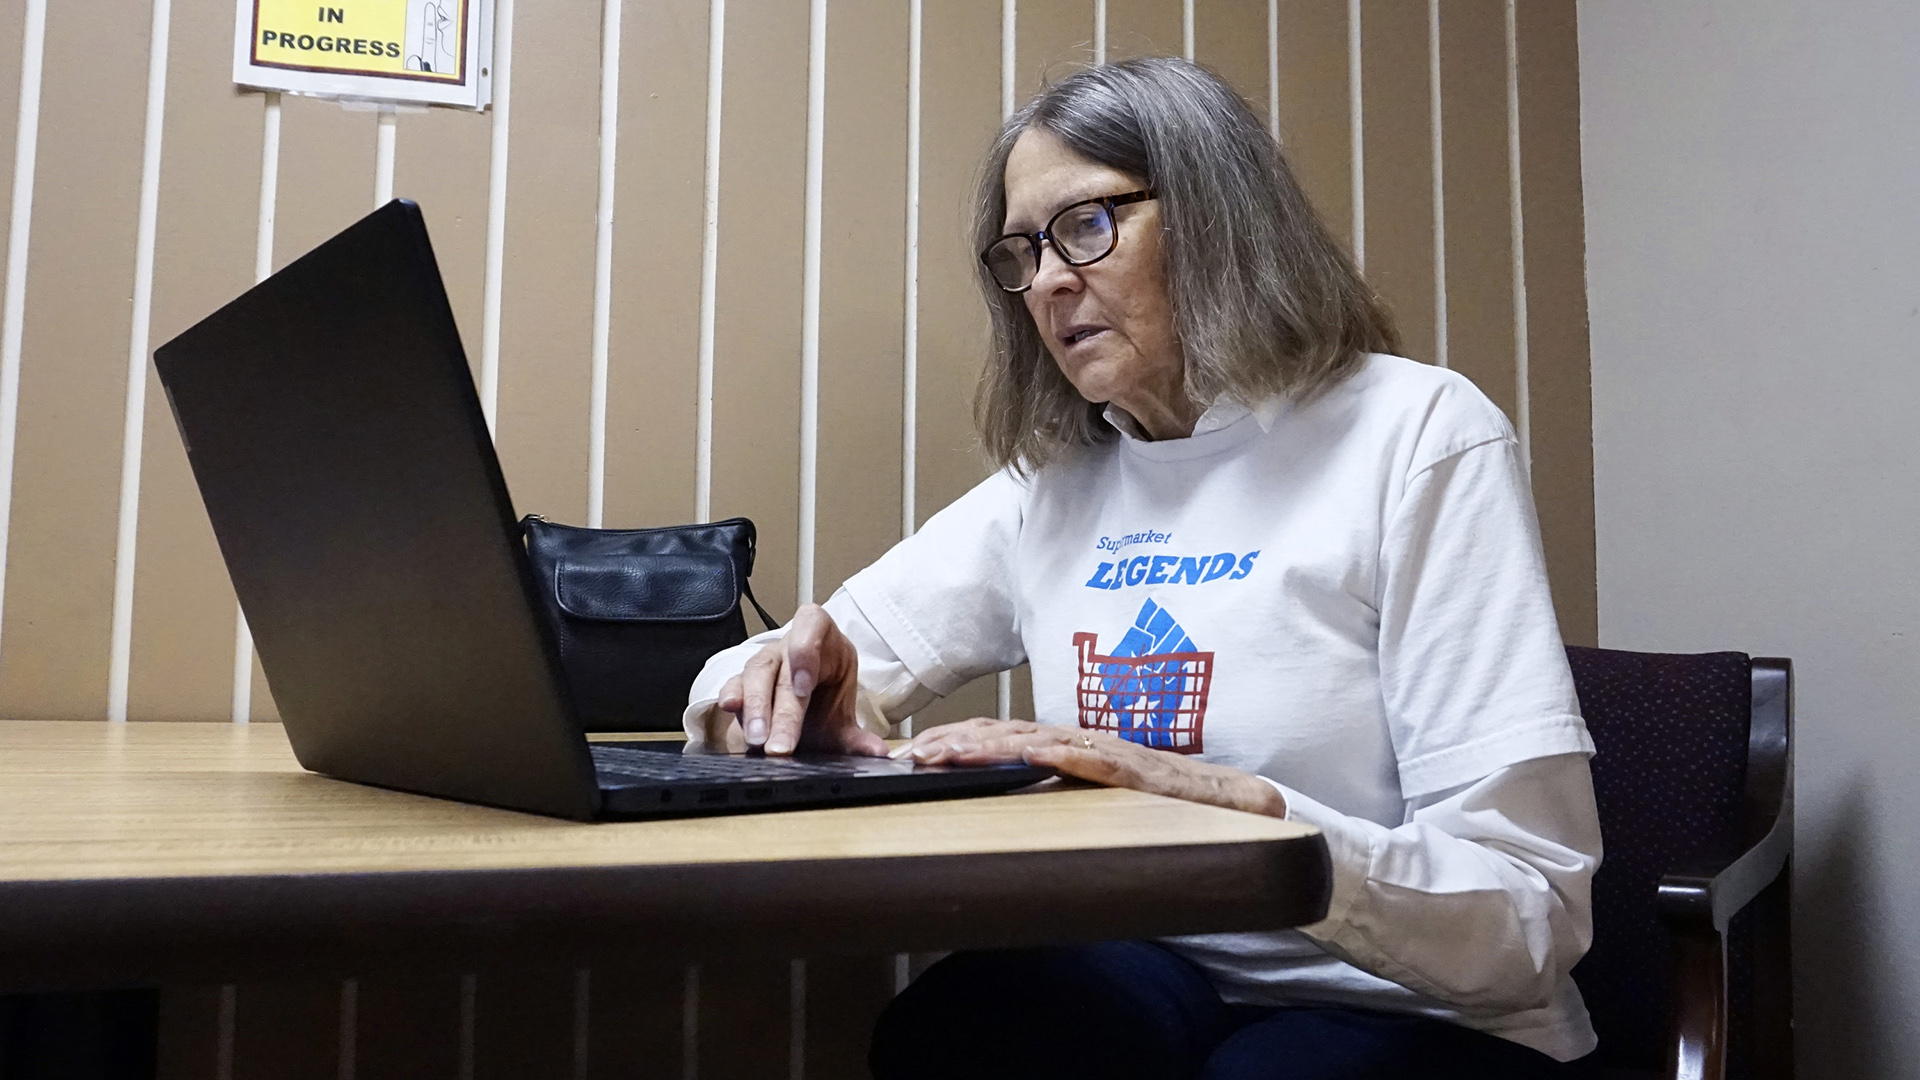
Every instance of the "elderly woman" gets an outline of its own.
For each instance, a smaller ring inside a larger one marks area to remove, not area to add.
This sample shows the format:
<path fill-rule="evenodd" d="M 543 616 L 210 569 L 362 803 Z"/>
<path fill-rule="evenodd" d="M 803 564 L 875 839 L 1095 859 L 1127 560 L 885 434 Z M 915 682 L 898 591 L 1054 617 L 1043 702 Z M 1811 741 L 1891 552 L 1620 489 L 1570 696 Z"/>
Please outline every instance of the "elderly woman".
<path fill-rule="evenodd" d="M 1584 730 L 1553 614 L 1520 449 L 1505 417 L 1462 376 L 1398 357 L 1387 313 L 1315 216 L 1258 117 L 1219 79 L 1188 62 L 1153 58 L 1097 67 L 1060 80 L 1007 120 L 982 173 L 976 228 L 994 341 L 975 409 L 983 445 L 1001 469 L 787 628 L 713 658 L 694 690 L 689 735 L 763 747 L 883 754 L 886 727 L 981 674 L 1031 664 L 1035 721 L 978 719 L 922 732 L 910 748 L 921 762 L 1033 761 L 1080 778 L 1306 822 L 1326 835 L 1334 870 L 1326 919 L 1298 930 L 954 955 L 936 964 L 892 1003 L 876 1029 L 871 1061 L 877 1078 L 1557 1077 L 1596 1042 L 1570 970 L 1590 942 L 1589 882 L 1601 854 Z"/>

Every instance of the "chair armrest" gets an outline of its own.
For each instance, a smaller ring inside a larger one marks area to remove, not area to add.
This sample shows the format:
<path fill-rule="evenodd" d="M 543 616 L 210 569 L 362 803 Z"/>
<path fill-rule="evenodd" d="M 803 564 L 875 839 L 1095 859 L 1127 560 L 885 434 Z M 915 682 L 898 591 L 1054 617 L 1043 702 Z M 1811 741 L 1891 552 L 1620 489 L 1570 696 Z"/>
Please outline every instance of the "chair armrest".
<path fill-rule="evenodd" d="M 1780 875 L 1793 851 L 1791 807 L 1785 807 L 1762 840 L 1721 868 L 1679 868 L 1663 876 L 1658 887 L 1657 908 L 1668 923 L 1711 924 L 1714 930 L 1724 933 L 1730 920 Z"/>
<path fill-rule="evenodd" d="M 1792 855 L 1794 825 L 1793 768 L 1792 668 L 1790 660 L 1758 657 L 1751 659 L 1752 695 L 1742 836 L 1746 849 L 1721 865 L 1675 868 L 1660 879 L 1655 907 L 1672 932 L 1673 960 L 1668 1043 L 1664 1073 L 1669 1080 L 1725 1080 L 1729 1042 L 1731 1038 L 1727 931 L 1731 920 L 1763 895 L 1754 917 L 1785 937 L 1790 884 L 1781 879 Z M 1790 1074 L 1792 1057 L 1790 1027 L 1784 1041 L 1775 1039 L 1766 1044 Z M 1773 999 L 1792 992 L 1783 966 L 1772 973 Z M 1790 997 L 1782 1015 L 1790 1026 Z"/>
<path fill-rule="evenodd" d="M 1666 1080 L 1725 1080 L 1730 1032 L 1729 1028 L 1725 933 L 1730 921 L 1781 875 L 1791 855 L 1794 840 L 1790 780 L 1767 834 L 1723 867 L 1702 869 L 1679 868 L 1661 877 L 1655 906 L 1673 933 L 1673 992 L 1666 1066 L 1663 1070 Z"/>
<path fill-rule="evenodd" d="M 1723 866 L 1675 868 L 1660 880 L 1656 905 L 1662 917 L 1674 930 L 1710 928 L 1723 935 L 1731 919 L 1779 877 L 1792 854 L 1794 822 L 1794 773 L 1792 743 L 1792 668 L 1790 660 L 1759 657 L 1752 659 L 1752 699 L 1745 815 L 1750 829 L 1764 821 L 1767 831 L 1755 841 L 1753 830 L 1746 833 L 1748 848 Z"/>

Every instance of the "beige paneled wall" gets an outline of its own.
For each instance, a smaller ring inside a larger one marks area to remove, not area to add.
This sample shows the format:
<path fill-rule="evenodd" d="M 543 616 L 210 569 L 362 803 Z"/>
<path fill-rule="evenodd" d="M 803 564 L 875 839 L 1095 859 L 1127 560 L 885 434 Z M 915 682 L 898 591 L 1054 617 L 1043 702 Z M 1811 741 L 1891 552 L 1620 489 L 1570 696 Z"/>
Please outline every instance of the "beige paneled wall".
<path fill-rule="evenodd" d="M 909 73 L 909 9 L 897 0 L 845 0 L 831 7 L 826 44 L 827 72 L 846 74 L 828 84 L 824 107 L 820 258 L 818 489 L 812 598 L 825 599 L 840 583 L 891 547 L 902 536 L 904 373 L 908 146 L 907 111 L 902 106 Z"/>
<path fill-rule="evenodd" d="M 155 225 L 152 343 L 166 341 L 254 282 L 259 244 L 257 216 L 266 125 L 261 99 L 230 92 L 231 13 L 210 5 L 181 5 L 172 12 L 160 179 Z M 149 365 L 141 447 L 128 695 L 129 719 L 202 719 L 231 714 L 236 638 L 235 601 L 162 390 Z"/>
<path fill-rule="evenodd" d="M 1530 452 L 1533 484 L 1557 607 L 1566 638 L 1577 644 L 1597 644 L 1592 381 L 1588 333 L 1584 209 L 1578 130 L 1580 122 L 1579 45 L 1574 7 L 1568 3 L 1509 2 L 1516 100 L 1509 105 L 1516 117 L 1520 216 L 1514 220 L 1520 232 L 1517 381 L 1524 403 L 1516 418 Z"/>
<path fill-rule="evenodd" d="M 232 4 L 203 0 L 130 10 L 98 0 L 6 0 L 0 7 L 0 132 L 27 135 L 0 166 L 13 195 L 5 317 L 21 334 L 0 365 L 0 467 L 9 463 L 0 618 L 0 715 L 216 721 L 275 716 L 160 391 L 137 344 L 158 344 L 369 210 L 384 189 L 421 202 L 474 371 L 492 405 L 502 463 L 520 510 L 619 527 L 748 514 L 761 528 L 757 592 L 780 615 L 836 586 L 985 475 L 969 426 L 970 396 L 984 335 L 965 221 L 975 165 L 1006 109 L 1056 77 L 1101 58 L 1193 52 L 1271 118 L 1315 203 L 1393 305 L 1413 356 L 1464 371 L 1512 416 L 1528 442 L 1557 600 L 1569 640 L 1594 640 L 1591 474 L 1573 0 L 732 0 L 504 2 L 495 112 L 377 112 L 234 90 L 228 81 Z M 586 1046 L 585 1075 L 777 1075 L 799 1051 L 811 1076 L 858 1075 L 862 1025 L 893 988 L 893 958 L 717 965 L 702 971 L 543 971 L 172 991 L 167 1004 L 167 1075 L 205 1076 L 223 1059 L 233 1075 L 552 1075 Z M 995 711 L 990 678 L 927 710 L 923 724 Z M 700 1024 L 727 1001 L 733 1028 Z M 1016 714 L 1031 700 L 1022 676 L 1011 685 Z M 745 1023 L 770 1037 L 731 1037 Z"/>
<path fill-rule="evenodd" d="M 921 129 L 914 354 L 915 363 L 913 524 L 917 526 L 985 477 L 985 465 L 974 453 L 969 404 L 980 357 L 987 341 L 982 306 L 975 298 L 968 212 L 973 180 L 982 151 L 997 131 L 1002 117 L 1003 78 L 1010 80 L 1018 69 L 1003 70 L 1003 12 L 998 5 L 977 0 L 924 0 L 922 11 Z M 979 680 L 923 713 L 917 721 L 927 724 L 995 713 L 997 691 L 991 680 Z"/>
<path fill-rule="evenodd" d="M 1358 6 L 1324 0 L 1276 0 L 1271 8 L 1278 25 L 1270 27 L 1268 83 L 1273 122 L 1303 187 L 1330 228 L 1350 245 L 1355 241 L 1359 187 L 1355 179 L 1355 133 L 1361 122 L 1357 98 L 1362 70 L 1358 48 Z"/>
<path fill-rule="evenodd" d="M 604 522 L 610 525 L 647 525 L 693 520 L 696 504 L 696 475 L 693 466 L 700 359 L 709 22 L 707 0 L 657 0 L 625 6 L 621 27 L 618 154 L 613 210 L 616 224 L 610 280 L 609 358 L 647 357 L 647 363 L 609 363 Z"/>
<path fill-rule="evenodd" d="M 75 0 L 46 6 L 43 38 L 22 43 L 42 54 L 36 166 L 30 177 L 33 195 L 23 280 L 10 273 L 9 294 L 20 290 L 23 303 L 9 317 L 24 316 L 16 398 L 0 404 L 18 408 L 14 431 L 0 648 L 0 713 L 18 718 L 106 715 L 126 391 L 141 180 L 148 49 L 143 25 L 104 0 Z M 109 23 L 126 29 L 102 41 L 98 28 Z M 16 223 L 10 243 L 26 239 Z"/>
<path fill-rule="evenodd" d="M 728 5 L 718 166 L 720 193 L 713 355 L 712 506 L 715 517 L 748 516 L 759 525 L 760 557 L 754 571 L 760 592 L 782 617 L 793 609 L 798 583 L 799 469 L 805 221 L 807 212 L 809 5 L 805 0 L 769 0 L 761 3 Z"/>
<path fill-rule="evenodd" d="M 1498 182 L 1508 178 L 1509 154 L 1503 0 L 1451 0 L 1433 43 L 1438 61 L 1441 163 L 1432 174 L 1442 194 L 1434 263 L 1438 277 L 1435 317 L 1441 328 L 1436 339 L 1448 364 L 1473 379 L 1510 417 L 1519 415 L 1513 262 L 1511 185 Z"/>

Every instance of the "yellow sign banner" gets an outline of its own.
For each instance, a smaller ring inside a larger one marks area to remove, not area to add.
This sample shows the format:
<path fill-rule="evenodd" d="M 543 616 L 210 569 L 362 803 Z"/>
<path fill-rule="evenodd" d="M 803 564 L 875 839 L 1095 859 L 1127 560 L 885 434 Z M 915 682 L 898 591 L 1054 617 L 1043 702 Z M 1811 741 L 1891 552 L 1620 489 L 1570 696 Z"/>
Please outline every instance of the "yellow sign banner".
<path fill-rule="evenodd" d="M 372 76 L 457 85 L 467 82 L 468 58 L 465 54 L 469 0 L 252 0 L 253 18 L 249 58 L 252 66 L 304 72 Z"/>

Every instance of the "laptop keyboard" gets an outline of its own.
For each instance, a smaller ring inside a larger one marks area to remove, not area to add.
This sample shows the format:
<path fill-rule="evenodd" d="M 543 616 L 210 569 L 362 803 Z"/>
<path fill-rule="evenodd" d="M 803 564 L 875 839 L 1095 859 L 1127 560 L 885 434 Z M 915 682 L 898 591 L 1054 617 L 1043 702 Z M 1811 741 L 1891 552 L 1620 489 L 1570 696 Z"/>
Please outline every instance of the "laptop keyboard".
<path fill-rule="evenodd" d="M 755 756 L 691 755 L 595 743 L 590 749 L 596 770 L 601 776 L 624 781 L 681 782 L 730 782 L 842 777 L 856 775 L 859 770 L 852 765 Z"/>

